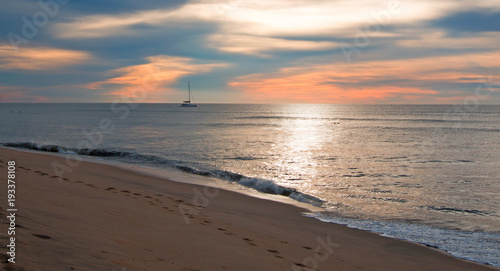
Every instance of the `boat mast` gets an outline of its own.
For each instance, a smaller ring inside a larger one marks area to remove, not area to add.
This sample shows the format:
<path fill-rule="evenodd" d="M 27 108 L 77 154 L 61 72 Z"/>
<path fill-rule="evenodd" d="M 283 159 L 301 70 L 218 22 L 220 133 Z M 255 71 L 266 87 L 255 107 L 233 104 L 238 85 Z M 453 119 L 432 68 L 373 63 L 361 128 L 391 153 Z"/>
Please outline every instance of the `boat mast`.
<path fill-rule="evenodd" d="M 190 83 L 188 80 L 188 91 L 189 95 L 188 93 L 189 97 L 188 95 L 189 104 L 190 102 Z"/>

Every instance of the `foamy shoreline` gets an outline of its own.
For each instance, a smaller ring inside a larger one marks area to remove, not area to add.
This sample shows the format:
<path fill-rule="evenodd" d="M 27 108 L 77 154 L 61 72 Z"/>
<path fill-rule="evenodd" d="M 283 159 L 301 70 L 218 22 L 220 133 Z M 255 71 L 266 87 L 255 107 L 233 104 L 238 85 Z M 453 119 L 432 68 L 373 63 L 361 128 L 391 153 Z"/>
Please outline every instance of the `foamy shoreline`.
<path fill-rule="evenodd" d="M 17 260 L 15 266 L 31 270 L 155 270 L 267 270 L 300 270 L 305 266 L 323 270 L 499 270 L 494 268 L 454 258 L 445 253 L 413 243 L 381 237 L 376 234 L 299 216 L 305 210 L 298 207 L 250 197 L 238 193 L 195 185 L 175 182 L 106 164 L 83 161 L 60 179 L 54 172 L 53 162 L 65 163 L 65 158 L 58 156 L 0 148 L 1 173 L 7 175 L 7 161 L 16 161 L 17 171 L 17 201 L 19 212 L 17 219 Z M 7 193 L 3 188 L 0 193 L 3 202 L 7 202 Z M 6 219 L 6 209 L 2 203 L 2 220 Z M 3 241 L 8 232 L 6 228 L 0 232 Z M 6 246 L 2 246 L 2 255 L 6 254 Z"/>

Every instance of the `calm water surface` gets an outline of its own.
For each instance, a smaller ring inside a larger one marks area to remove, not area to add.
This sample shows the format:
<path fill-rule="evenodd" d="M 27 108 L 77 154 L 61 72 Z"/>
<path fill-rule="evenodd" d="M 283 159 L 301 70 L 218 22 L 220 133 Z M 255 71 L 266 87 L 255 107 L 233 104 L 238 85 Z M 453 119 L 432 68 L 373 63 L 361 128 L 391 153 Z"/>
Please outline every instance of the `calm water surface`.
<path fill-rule="evenodd" d="M 324 221 L 342 223 L 440 247 L 464 258 L 500 265 L 500 106 L 480 106 L 476 108 L 465 108 L 456 106 L 380 105 L 228 105 L 202 104 L 195 108 L 181 108 L 176 104 L 140 104 L 134 109 L 124 105 L 113 107 L 109 104 L 0 104 L 0 143 L 20 147 L 54 145 L 62 152 L 89 153 L 77 150 L 82 141 L 93 139 L 93 147 L 100 150 L 90 154 L 108 159 L 163 168 L 176 168 L 192 173 L 216 177 L 271 193 L 283 194 L 324 207 L 325 213 L 310 214 Z M 114 125 L 114 131 L 99 138 L 95 132 L 103 118 Z"/>

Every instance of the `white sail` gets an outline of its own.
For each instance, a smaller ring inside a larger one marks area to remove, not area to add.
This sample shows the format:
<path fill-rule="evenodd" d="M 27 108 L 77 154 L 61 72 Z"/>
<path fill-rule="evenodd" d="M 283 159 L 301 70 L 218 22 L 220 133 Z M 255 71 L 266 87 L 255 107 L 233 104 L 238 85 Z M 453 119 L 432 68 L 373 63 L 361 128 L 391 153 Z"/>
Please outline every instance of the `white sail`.
<path fill-rule="evenodd" d="M 191 94 L 190 83 L 188 80 L 188 99 L 187 101 L 183 101 L 183 104 L 182 102 L 181 107 L 196 107 L 198 106 L 194 103 L 191 103 Z"/>

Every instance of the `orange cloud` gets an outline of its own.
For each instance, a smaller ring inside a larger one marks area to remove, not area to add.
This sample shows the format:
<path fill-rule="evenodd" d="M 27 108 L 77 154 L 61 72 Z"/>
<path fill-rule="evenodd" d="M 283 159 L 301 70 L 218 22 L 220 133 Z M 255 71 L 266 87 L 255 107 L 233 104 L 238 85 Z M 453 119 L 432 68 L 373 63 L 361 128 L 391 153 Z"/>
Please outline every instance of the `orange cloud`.
<path fill-rule="evenodd" d="M 177 57 L 161 55 L 147 58 L 150 63 L 132 66 L 116 69 L 110 73 L 116 76 L 104 81 L 91 83 L 86 86 L 87 89 L 101 89 L 110 87 L 114 91 L 109 94 L 123 97 L 140 98 L 141 102 L 156 102 L 165 98 L 165 94 L 169 87 L 164 87 L 173 84 L 181 77 L 191 74 L 204 73 L 220 67 L 224 67 L 228 64 L 215 63 L 217 64 L 195 64 L 191 58 Z M 113 88 L 112 85 L 118 85 Z"/>
<path fill-rule="evenodd" d="M 402 94 L 409 96 L 414 95 L 430 95 L 438 93 L 433 90 L 410 87 L 384 86 L 362 87 L 347 87 L 330 82 L 326 79 L 327 74 L 322 74 L 319 72 L 306 74 L 288 76 L 281 78 L 272 78 L 255 81 L 250 80 L 246 82 L 232 82 L 228 85 L 239 88 L 243 88 L 252 100 L 259 102 L 275 102 L 279 103 L 286 102 L 321 103 L 372 103 L 376 100 L 383 100 Z M 321 79 L 321 81 L 316 80 Z"/>
<path fill-rule="evenodd" d="M 330 50 L 338 48 L 342 45 L 341 43 L 322 41 L 287 40 L 287 39 L 264 37 L 249 35 L 211 35 L 208 39 L 209 45 L 221 51 L 232 53 L 237 53 L 254 55 L 266 57 L 269 56 L 263 52 L 272 50 L 289 51 L 301 51 Z"/>
<path fill-rule="evenodd" d="M 25 48 L 16 52 L 9 46 L 4 45 L 0 47 L 0 70 L 47 70 L 81 63 L 91 59 L 91 55 L 86 52 L 43 47 L 33 48 Z"/>
<path fill-rule="evenodd" d="M 367 103 L 391 101 L 395 98 L 429 103 L 434 102 L 452 102 L 455 98 L 463 94 L 449 92 L 450 98 L 438 98 L 436 90 L 426 86 L 434 84 L 439 85 L 444 82 L 461 83 L 480 82 L 484 76 L 470 71 L 476 65 L 489 68 L 500 68 L 500 63 L 494 60 L 500 59 L 500 52 L 455 56 L 433 57 L 417 59 L 377 61 L 348 64 L 344 63 L 326 64 L 313 66 L 286 68 L 272 74 L 256 74 L 239 77 L 227 84 L 231 86 L 242 90 L 255 102 L 278 102 L 337 103 Z M 499 75 L 489 79 L 496 81 L 500 79 Z"/>

